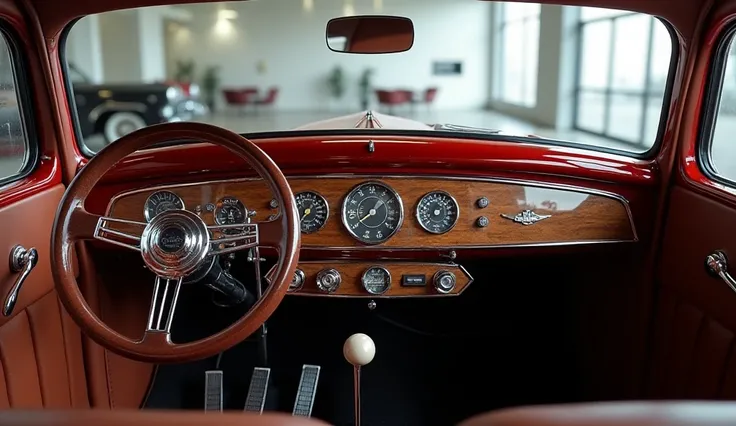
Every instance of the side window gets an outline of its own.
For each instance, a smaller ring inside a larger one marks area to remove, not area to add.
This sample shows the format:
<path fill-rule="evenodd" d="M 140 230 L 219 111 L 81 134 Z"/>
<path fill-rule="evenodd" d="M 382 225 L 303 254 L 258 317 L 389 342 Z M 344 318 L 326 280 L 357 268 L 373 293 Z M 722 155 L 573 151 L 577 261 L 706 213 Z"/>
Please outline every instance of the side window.
<path fill-rule="evenodd" d="M 6 183 L 22 176 L 32 167 L 35 157 L 24 124 L 20 94 L 17 81 L 15 55 L 5 34 L 0 31 L 0 184 Z"/>

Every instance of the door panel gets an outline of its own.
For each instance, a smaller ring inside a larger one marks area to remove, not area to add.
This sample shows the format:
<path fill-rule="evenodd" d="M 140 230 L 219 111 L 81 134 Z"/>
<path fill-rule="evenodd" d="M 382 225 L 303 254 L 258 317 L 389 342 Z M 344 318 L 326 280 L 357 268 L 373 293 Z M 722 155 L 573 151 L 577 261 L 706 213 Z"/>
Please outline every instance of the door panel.
<path fill-rule="evenodd" d="M 65 188 L 59 184 L 32 196 L 0 209 L 0 221 L 2 228 L 0 235 L 0 257 L 8 256 L 14 246 L 20 244 L 27 248 L 35 247 L 38 251 L 38 262 L 21 288 L 18 301 L 11 317 L 0 317 L 0 407 L 25 408 L 82 408 L 89 407 L 82 353 L 81 333 L 62 308 L 54 288 L 50 263 L 50 235 L 55 213 Z M 9 271 L 9 261 L 0 260 L 0 300 L 4 301 L 19 274 Z"/>
<path fill-rule="evenodd" d="M 734 350 L 736 323 L 736 294 L 719 278 L 711 276 L 706 270 L 705 259 L 712 251 L 719 249 L 732 254 L 732 268 L 736 260 L 736 209 L 677 185 L 672 191 L 659 268 L 659 288 L 657 311 L 654 328 L 654 341 L 648 393 L 653 398 L 726 399 L 736 398 L 736 354 Z"/>

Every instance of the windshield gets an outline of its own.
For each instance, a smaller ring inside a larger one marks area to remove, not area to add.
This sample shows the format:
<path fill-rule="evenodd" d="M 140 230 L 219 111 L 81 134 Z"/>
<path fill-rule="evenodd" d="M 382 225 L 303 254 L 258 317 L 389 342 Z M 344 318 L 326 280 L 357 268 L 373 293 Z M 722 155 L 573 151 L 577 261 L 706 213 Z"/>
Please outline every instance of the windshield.
<path fill-rule="evenodd" d="M 626 11 L 537 4 L 464 0 L 321 0 L 273 0 L 152 7 L 104 13 L 80 19 L 69 31 L 65 50 L 71 87 L 81 145 L 90 155 L 128 132 L 153 124 L 174 121 L 203 121 L 241 133 L 368 128 L 377 131 L 447 132 L 501 139 L 556 143 L 562 141 L 596 149 L 612 150 L 641 155 L 655 146 L 666 104 L 673 50 L 672 38 L 665 24 L 650 16 Z M 362 15 L 389 15 L 411 19 L 414 40 L 408 51 L 383 54 L 345 53 L 347 39 L 341 35 L 326 36 L 327 22 L 335 18 Z"/>

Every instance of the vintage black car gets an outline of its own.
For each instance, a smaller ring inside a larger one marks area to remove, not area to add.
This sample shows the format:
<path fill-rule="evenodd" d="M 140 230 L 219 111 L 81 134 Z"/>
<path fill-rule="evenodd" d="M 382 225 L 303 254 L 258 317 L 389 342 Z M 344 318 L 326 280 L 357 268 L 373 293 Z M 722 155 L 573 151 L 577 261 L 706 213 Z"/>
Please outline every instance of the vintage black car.
<path fill-rule="evenodd" d="M 188 121 L 208 113 L 208 107 L 198 100 L 198 87 L 192 84 L 187 94 L 178 84 L 157 83 L 151 84 L 138 83 L 122 84 L 93 84 L 84 74 L 70 64 L 70 72 L 72 76 L 73 92 L 82 135 L 85 140 L 100 135 L 104 145 L 111 142 L 133 131 L 148 125 L 165 122 Z"/>

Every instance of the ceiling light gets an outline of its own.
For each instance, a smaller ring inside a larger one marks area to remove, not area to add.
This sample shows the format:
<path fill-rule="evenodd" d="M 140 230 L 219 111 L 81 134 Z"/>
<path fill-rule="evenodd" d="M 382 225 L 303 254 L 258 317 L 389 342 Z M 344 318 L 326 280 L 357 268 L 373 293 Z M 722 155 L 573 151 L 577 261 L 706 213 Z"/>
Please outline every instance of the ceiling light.
<path fill-rule="evenodd" d="M 314 0 L 303 0 L 303 9 L 306 11 L 312 11 L 314 7 Z"/>
<path fill-rule="evenodd" d="M 235 19 L 239 16 L 238 15 L 237 11 L 229 9 L 223 9 L 218 11 L 218 19 Z"/>

